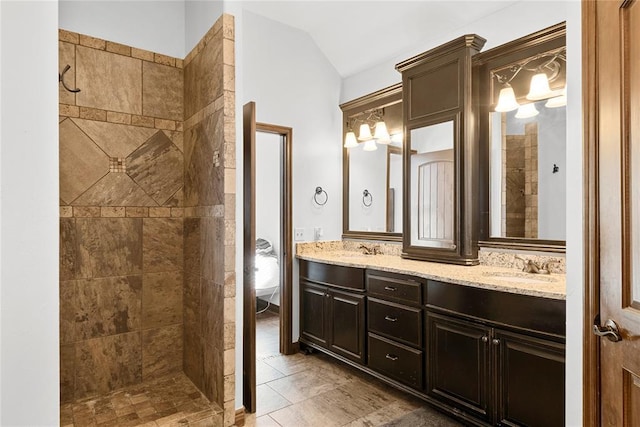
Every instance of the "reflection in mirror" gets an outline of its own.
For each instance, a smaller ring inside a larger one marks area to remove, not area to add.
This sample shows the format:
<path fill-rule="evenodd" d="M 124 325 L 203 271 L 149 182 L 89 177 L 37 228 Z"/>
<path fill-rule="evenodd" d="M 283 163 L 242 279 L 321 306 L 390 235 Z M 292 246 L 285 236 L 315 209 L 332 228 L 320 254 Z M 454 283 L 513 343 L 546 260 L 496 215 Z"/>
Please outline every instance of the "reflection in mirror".
<path fill-rule="evenodd" d="M 411 161 L 410 170 L 410 178 L 411 246 L 454 248 L 454 226 L 455 222 L 454 197 L 454 124 L 453 120 L 410 130 Z"/>
<path fill-rule="evenodd" d="M 500 237 L 555 240 L 565 240 L 566 188 L 565 184 L 566 134 L 566 107 L 562 106 L 553 108 L 546 107 L 547 99 L 531 104 L 538 113 L 531 118 L 519 118 L 516 111 L 490 113 L 490 237 Z"/>
<path fill-rule="evenodd" d="M 400 147 L 388 146 L 387 153 L 387 162 L 388 166 L 387 181 L 387 232 L 391 232 L 402 233 L 402 151 Z"/>

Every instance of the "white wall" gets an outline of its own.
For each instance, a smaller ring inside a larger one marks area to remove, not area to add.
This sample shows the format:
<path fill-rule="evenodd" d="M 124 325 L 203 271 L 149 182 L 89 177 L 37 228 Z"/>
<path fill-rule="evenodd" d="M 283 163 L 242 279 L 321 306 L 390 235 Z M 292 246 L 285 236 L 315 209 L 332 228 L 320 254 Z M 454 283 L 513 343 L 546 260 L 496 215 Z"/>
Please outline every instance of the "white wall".
<path fill-rule="evenodd" d="M 213 0 L 209 1 L 199 0 L 184 0 L 185 25 L 184 42 L 185 43 L 184 50 L 185 54 L 190 52 L 222 14 L 224 10 L 224 2 L 221 0 Z"/>
<path fill-rule="evenodd" d="M 0 189 L 1 199 L 0 222 L 0 343 L 0 425 L 57 425 L 59 421 L 58 256 L 59 211 L 58 178 L 58 124 L 57 115 L 58 93 L 56 74 L 58 69 L 57 46 L 58 15 L 56 2 L 19 2 L 1 1 L 0 6 L 0 90 L 1 94 L 0 119 Z"/>
<path fill-rule="evenodd" d="M 145 1 L 80 1 L 62 0 L 59 4 L 59 24 L 60 28 L 151 51 L 183 59 L 185 55 L 185 3 L 181 0 Z"/>
<path fill-rule="evenodd" d="M 464 27 L 441 33 L 439 37 L 435 39 L 417 41 L 414 48 L 398 54 L 386 61 L 365 71 L 343 78 L 340 102 L 345 102 L 394 84 L 401 81 L 401 74 L 395 70 L 395 64 L 465 34 L 474 33 L 488 40 L 482 50 L 486 50 L 512 40 L 566 20 L 566 2 L 560 1 L 546 1 L 526 0 L 505 8 L 496 13 Z"/>

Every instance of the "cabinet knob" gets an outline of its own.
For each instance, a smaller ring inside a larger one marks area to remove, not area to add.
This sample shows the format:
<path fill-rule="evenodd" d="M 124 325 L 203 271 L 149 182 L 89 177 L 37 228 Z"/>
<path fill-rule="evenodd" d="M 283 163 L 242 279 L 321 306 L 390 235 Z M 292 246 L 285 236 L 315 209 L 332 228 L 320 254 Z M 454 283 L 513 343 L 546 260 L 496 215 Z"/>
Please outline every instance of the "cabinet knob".
<path fill-rule="evenodd" d="M 327 293 L 326 295 L 325 293 L 325 297 L 328 298 L 331 296 Z"/>
<path fill-rule="evenodd" d="M 389 316 L 385 316 L 385 320 L 392 322 L 396 322 L 398 319 L 394 317 Z"/>
<path fill-rule="evenodd" d="M 386 354 L 386 358 L 392 361 L 394 361 L 398 360 L 398 356 L 397 356 L 390 354 Z"/>
<path fill-rule="evenodd" d="M 496 346 L 500 344 L 500 340 L 496 338 L 495 337 L 492 341 L 493 345 L 497 345 Z"/>
<path fill-rule="evenodd" d="M 487 343 L 488 342 L 488 338 L 487 336 L 483 336 L 481 339 L 483 343 Z"/>

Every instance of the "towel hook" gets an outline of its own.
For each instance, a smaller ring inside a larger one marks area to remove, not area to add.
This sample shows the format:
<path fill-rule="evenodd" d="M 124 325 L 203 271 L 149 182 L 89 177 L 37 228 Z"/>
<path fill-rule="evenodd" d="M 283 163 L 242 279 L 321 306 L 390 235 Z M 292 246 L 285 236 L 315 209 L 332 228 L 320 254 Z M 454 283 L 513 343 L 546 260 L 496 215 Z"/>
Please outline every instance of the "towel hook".
<path fill-rule="evenodd" d="M 366 207 L 370 207 L 371 206 L 373 201 L 372 195 L 366 188 L 363 192 L 363 197 L 362 201 L 364 206 Z M 368 202 L 367 204 L 367 200 L 368 198 Z"/>
<path fill-rule="evenodd" d="M 74 93 L 80 92 L 81 90 L 77 88 L 73 89 L 72 89 L 68 87 L 64 80 L 64 76 L 66 72 L 70 70 L 71 66 L 67 64 L 61 74 L 59 74 L 59 82 L 61 82 L 64 88 L 68 91 Z"/>
<path fill-rule="evenodd" d="M 317 205 L 322 206 L 326 204 L 328 200 L 328 195 L 326 191 L 319 186 L 315 189 L 314 197 L 313 195 L 314 200 Z M 318 201 L 318 196 L 322 195 L 324 192 L 324 201 L 322 202 Z"/>

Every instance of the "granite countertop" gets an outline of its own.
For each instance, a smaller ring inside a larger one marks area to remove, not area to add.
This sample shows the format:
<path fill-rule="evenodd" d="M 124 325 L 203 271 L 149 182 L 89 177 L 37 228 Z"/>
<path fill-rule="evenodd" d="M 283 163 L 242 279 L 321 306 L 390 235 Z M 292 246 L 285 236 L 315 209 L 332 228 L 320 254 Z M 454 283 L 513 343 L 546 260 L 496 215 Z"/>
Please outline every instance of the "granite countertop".
<path fill-rule="evenodd" d="M 524 273 L 517 269 L 484 265 L 472 266 L 462 266 L 440 263 L 404 259 L 397 255 L 365 255 L 361 252 L 345 250 L 324 250 L 320 251 L 303 251 L 297 254 L 297 258 L 312 261 L 351 267 L 370 268 L 389 272 L 405 274 L 467 286 L 561 300 L 566 300 L 566 276 L 562 274 L 551 274 L 547 275 Z"/>

